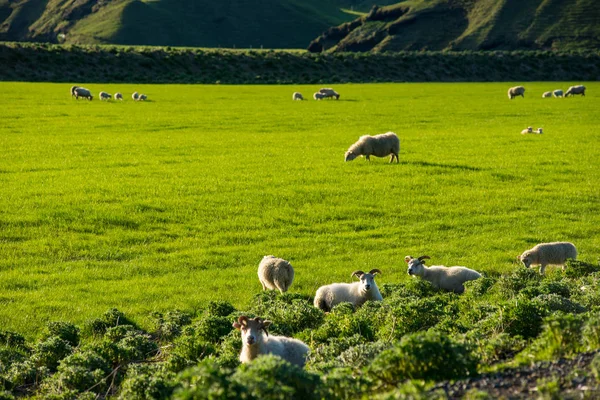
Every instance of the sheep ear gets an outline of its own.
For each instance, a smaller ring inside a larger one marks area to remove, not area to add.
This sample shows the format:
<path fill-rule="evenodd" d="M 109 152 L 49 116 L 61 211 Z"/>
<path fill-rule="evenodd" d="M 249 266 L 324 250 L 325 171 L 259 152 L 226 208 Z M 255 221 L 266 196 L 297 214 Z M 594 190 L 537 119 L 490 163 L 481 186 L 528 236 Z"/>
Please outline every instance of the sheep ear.
<path fill-rule="evenodd" d="M 271 327 L 272 321 L 268 320 L 264 320 L 263 322 L 262 320 L 262 324 L 264 328 L 268 328 L 270 325 Z"/>
<path fill-rule="evenodd" d="M 235 321 L 232 325 L 235 329 L 240 330 L 241 330 L 242 326 L 240 323 L 236 322 Z"/>
<path fill-rule="evenodd" d="M 356 276 L 359 278 L 364 274 L 364 272 L 360 270 L 358 270 L 354 271 L 351 275 L 351 277 Z"/>
<path fill-rule="evenodd" d="M 373 269 L 370 271 L 368 272 L 373 275 L 379 274 L 383 273 L 378 269 Z"/>
<path fill-rule="evenodd" d="M 404 259 L 406 263 L 409 263 L 413 258 L 414 257 L 410 256 L 406 255 Z"/>

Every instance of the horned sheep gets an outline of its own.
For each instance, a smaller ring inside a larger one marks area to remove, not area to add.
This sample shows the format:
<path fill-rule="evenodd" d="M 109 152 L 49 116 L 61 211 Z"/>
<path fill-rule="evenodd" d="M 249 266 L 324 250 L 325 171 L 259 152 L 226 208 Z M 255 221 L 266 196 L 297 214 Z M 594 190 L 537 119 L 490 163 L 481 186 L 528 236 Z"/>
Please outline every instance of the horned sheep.
<path fill-rule="evenodd" d="M 351 145 L 345 154 L 345 161 L 351 161 L 361 155 L 365 156 L 366 159 L 370 161 L 370 156 L 385 157 L 391 154 L 390 163 L 392 163 L 396 158 L 396 162 L 399 163 L 400 140 L 394 132 L 388 132 L 386 133 L 373 136 L 367 135 L 361 136 L 358 141 Z"/>
<path fill-rule="evenodd" d="M 575 260 L 577 257 L 577 250 L 574 244 L 569 242 L 553 242 L 549 243 L 541 243 L 522 253 L 517 259 L 522 262 L 526 268 L 530 268 L 533 265 L 540 265 L 540 273 L 544 274 L 547 265 L 558 265 L 562 266 L 564 270 L 567 259 L 571 259 Z"/>
<path fill-rule="evenodd" d="M 301 93 L 297 92 L 294 92 L 293 95 L 293 100 L 304 100 L 304 99 Z"/>
<path fill-rule="evenodd" d="M 524 98 L 524 96 L 525 88 L 522 86 L 516 86 L 508 89 L 508 96 L 511 100 L 515 97 L 520 95 L 521 96 Z"/>
<path fill-rule="evenodd" d="M 464 284 L 465 282 L 481 278 L 481 274 L 474 270 L 461 266 L 446 267 L 444 266 L 434 266 L 426 267 L 424 259 L 430 259 L 430 257 L 425 255 L 417 258 L 410 256 L 405 256 L 405 261 L 408 265 L 408 274 L 412 276 L 417 276 L 431 283 L 436 288 L 461 294 L 465 291 Z"/>
<path fill-rule="evenodd" d="M 310 348 L 300 340 L 288 337 L 280 336 L 269 336 L 267 329 L 272 323 L 271 321 L 262 319 L 257 317 L 251 319 L 246 316 L 240 316 L 237 321 L 233 323 L 233 327 L 240 330 L 243 344 L 239 359 L 243 363 L 248 363 L 260 355 L 271 354 L 278 356 L 292 364 L 302 367 L 304 366 Z"/>
<path fill-rule="evenodd" d="M 553 91 L 553 96 L 557 98 L 559 97 L 563 97 L 563 90 L 559 89 L 557 89 Z"/>
<path fill-rule="evenodd" d="M 282 294 L 288 290 L 292 283 L 294 278 L 294 270 L 291 264 L 287 261 L 283 259 L 274 257 L 273 255 L 264 256 L 259 264 L 258 271 L 258 276 L 264 290 L 268 289 L 273 290 L 278 289 Z"/>
<path fill-rule="evenodd" d="M 314 306 L 326 312 L 330 311 L 336 305 L 345 302 L 350 302 L 354 307 L 358 307 L 362 305 L 367 301 L 382 301 L 383 299 L 374 279 L 376 274 L 381 274 L 380 269 L 373 269 L 367 273 L 360 270 L 354 271 L 351 276 L 357 276 L 361 281 L 350 283 L 335 283 L 319 287 L 314 298 Z"/>
<path fill-rule="evenodd" d="M 81 87 L 75 87 L 74 92 L 76 99 L 80 98 L 78 97 L 86 98 L 91 101 L 92 99 L 93 101 L 93 97 L 91 93 L 88 89 Z"/>
<path fill-rule="evenodd" d="M 564 96 L 564 97 L 568 97 L 570 95 L 572 96 L 578 94 L 576 95 L 580 95 L 585 96 L 585 93 L 586 87 L 582 85 L 578 85 L 576 86 L 571 86 L 566 92 Z"/>
<path fill-rule="evenodd" d="M 109 93 L 102 91 L 99 94 L 100 101 L 101 100 L 110 100 L 112 97 Z"/>

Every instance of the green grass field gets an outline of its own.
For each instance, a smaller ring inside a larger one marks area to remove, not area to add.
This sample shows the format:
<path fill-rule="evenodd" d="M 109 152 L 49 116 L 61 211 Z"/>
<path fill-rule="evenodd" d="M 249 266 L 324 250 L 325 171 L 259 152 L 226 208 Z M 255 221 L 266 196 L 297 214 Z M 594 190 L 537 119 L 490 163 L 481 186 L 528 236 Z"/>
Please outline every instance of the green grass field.
<path fill-rule="evenodd" d="M 322 284 L 350 280 L 352 270 L 381 268 L 380 284 L 408 281 L 403 256 L 429 254 L 432 264 L 463 265 L 485 272 L 503 272 L 518 268 L 515 257 L 538 242 L 566 240 L 576 243 L 582 260 L 595 263 L 600 255 L 600 183 L 599 162 L 600 82 L 586 83 L 588 96 L 563 99 L 542 99 L 540 93 L 576 83 L 526 83 L 526 98 L 509 101 L 505 92 L 511 83 L 477 84 L 400 84 L 336 85 L 341 100 L 292 102 L 291 93 L 298 90 L 309 98 L 320 86 L 84 85 L 93 91 L 124 92 L 124 102 L 71 100 L 68 84 L 0 83 L 0 148 L 0 326 L 35 338 L 48 321 L 62 320 L 80 323 L 115 306 L 144 325 L 152 311 L 200 309 L 208 300 L 225 299 L 242 310 L 261 288 L 255 273 L 262 255 L 271 254 L 290 260 L 297 271 L 292 291 L 311 294 Z M 400 165 L 388 165 L 386 159 L 343 161 L 345 150 L 361 135 L 395 131 L 401 139 Z M 544 127 L 544 135 L 519 135 L 526 126 Z M 137 103 L 129 97 L 134 90 L 147 94 L 151 102 Z"/>

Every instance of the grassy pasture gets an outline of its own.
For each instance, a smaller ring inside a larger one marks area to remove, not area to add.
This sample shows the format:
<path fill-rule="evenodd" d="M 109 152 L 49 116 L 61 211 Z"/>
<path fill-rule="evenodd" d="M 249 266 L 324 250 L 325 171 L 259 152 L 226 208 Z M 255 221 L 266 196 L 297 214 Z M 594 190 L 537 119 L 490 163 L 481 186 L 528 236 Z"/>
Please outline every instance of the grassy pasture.
<path fill-rule="evenodd" d="M 572 240 L 578 247 L 581 259 L 593 262 L 600 256 L 599 130 L 600 83 L 589 83 L 586 98 L 542 99 L 540 93 L 575 83 L 526 83 L 526 98 L 509 101 L 505 91 L 512 84 L 393 84 L 337 85 L 341 100 L 291 102 L 293 90 L 310 96 L 319 86 L 85 85 L 97 96 L 99 90 L 124 92 L 124 102 L 78 101 L 70 98 L 68 84 L 1 83 L 0 101 L 0 149 L 0 326 L 35 338 L 47 321 L 62 320 L 80 323 L 115 306 L 143 324 L 150 312 L 177 308 L 194 311 L 211 299 L 227 300 L 242 310 L 260 287 L 255 271 L 263 254 L 274 254 L 290 260 L 297 271 L 292 290 L 311 295 L 322 283 L 349 281 L 352 270 L 382 268 L 381 284 L 408 280 L 403 256 L 429 254 L 433 264 L 464 265 L 486 272 L 502 272 L 517 268 L 515 256 L 540 241 Z M 344 150 L 361 135 L 391 131 L 401 136 L 400 165 L 388 165 L 386 160 L 343 162 Z M 129 96 L 134 90 L 147 94 L 151 101 L 136 104 Z M 529 125 L 544 128 L 544 135 L 519 135 Z"/>

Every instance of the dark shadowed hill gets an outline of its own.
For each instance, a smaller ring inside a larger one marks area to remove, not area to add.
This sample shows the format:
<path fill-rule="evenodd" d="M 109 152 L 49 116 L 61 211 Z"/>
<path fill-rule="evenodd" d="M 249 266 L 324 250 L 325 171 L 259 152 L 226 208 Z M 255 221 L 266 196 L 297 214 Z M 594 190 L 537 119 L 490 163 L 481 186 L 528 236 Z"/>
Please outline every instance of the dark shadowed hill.
<path fill-rule="evenodd" d="M 369 51 L 430 50 L 472 50 L 595 49 L 600 48 L 600 6 L 596 0 L 408 0 L 390 6 L 373 8 L 369 13 L 354 20 L 329 29 L 311 43 L 308 50 L 318 52 L 323 50 L 338 51 Z"/>

